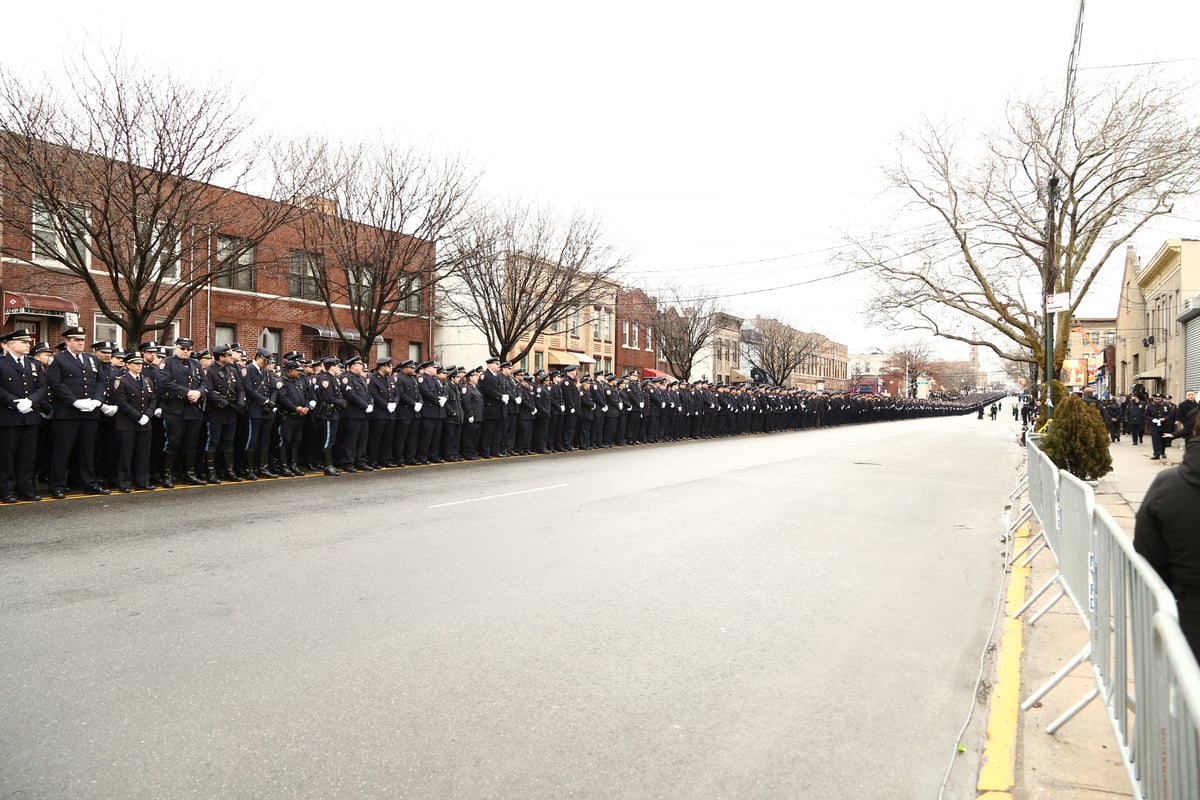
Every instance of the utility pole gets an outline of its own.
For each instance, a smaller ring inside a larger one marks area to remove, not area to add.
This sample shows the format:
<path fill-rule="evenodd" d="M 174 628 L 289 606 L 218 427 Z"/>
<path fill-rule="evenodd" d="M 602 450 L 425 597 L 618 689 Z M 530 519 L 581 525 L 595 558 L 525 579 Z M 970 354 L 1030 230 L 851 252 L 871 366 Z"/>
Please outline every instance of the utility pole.
<path fill-rule="evenodd" d="M 1056 234 L 1055 213 L 1057 203 L 1058 177 L 1054 176 L 1049 179 L 1046 227 L 1046 241 L 1044 250 L 1045 268 L 1045 283 L 1043 295 L 1044 307 L 1045 349 L 1045 370 L 1046 402 L 1045 406 L 1047 419 L 1053 419 L 1053 412 L 1052 387 L 1055 376 L 1053 368 L 1054 362 L 1054 312 L 1049 310 L 1049 296 L 1055 293 L 1056 277 L 1056 267 L 1055 238 Z"/>

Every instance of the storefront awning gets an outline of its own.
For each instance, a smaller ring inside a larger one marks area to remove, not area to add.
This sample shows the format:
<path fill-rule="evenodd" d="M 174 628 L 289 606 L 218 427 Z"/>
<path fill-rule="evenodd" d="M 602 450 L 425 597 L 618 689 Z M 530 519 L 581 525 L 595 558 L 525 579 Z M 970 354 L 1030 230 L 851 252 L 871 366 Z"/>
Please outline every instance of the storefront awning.
<path fill-rule="evenodd" d="M 1138 381 L 1162 381 L 1163 377 L 1160 375 L 1146 373 L 1134 376 L 1133 380 Z"/>
<path fill-rule="evenodd" d="M 547 364 L 563 366 L 568 365 L 574 365 L 578 366 L 580 362 L 575 355 L 567 351 L 547 350 L 546 353 Z"/>
<path fill-rule="evenodd" d="M 24 314 L 46 316 L 58 316 L 68 313 L 78 314 L 79 310 L 75 303 L 65 298 L 48 295 L 8 292 L 3 292 L 4 314 Z"/>
<path fill-rule="evenodd" d="M 656 378 L 660 377 L 671 378 L 673 377 L 667 373 L 655 369 L 647 368 L 641 368 L 642 377 L 647 378 Z"/>
<path fill-rule="evenodd" d="M 354 342 L 361 341 L 362 337 L 357 331 L 349 328 L 342 328 L 343 335 L 339 336 L 336 328 L 324 326 L 301 323 L 302 332 L 320 339 Z M 380 336 L 376 336 L 373 344 L 381 344 L 385 340 Z"/>
<path fill-rule="evenodd" d="M 593 365 L 595 361 L 584 353 L 572 351 L 567 351 L 570 356 L 574 357 L 579 365 Z"/>
<path fill-rule="evenodd" d="M 743 373 L 736 369 L 731 368 L 729 377 L 731 382 L 749 382 L 751 379 Z"/>

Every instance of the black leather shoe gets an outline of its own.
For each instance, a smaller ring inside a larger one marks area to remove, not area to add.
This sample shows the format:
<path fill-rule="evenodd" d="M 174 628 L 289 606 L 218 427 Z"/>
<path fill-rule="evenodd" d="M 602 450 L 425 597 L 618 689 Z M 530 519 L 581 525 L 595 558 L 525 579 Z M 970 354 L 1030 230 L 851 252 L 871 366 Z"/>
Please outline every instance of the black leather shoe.
<path fill-rule="evenodd" d="M 119 491 L 122 493 L 131 493 L 132 489 L 129 487 L 119 487 Z"/>
<path fill-rule="evenodd" d="M 52 498 L 57 499 L 63 499 L 66 497 L 66 493 L 63 489 L 55 488 L 50 491 Z"/>
<path fill-rule="evenodd" d="M 28 493 L 18 493 L 19 499 L 23 501 L 39 501 L 43 499 L 41 495 L 34 493 L 26 494 Z"/>
<path fill-rule="evenodd" d="M 0 497 L 0 502 L 8 504 L 14 504 L 18 502 L 17 498 L 15 494 L 6 494 Z"/>
<path fill-rule="evenodd" d="M 110 495 L 112 491 L 98 484 L 93 484 L 85 488 L 85 493 L 93 495 Z"/>

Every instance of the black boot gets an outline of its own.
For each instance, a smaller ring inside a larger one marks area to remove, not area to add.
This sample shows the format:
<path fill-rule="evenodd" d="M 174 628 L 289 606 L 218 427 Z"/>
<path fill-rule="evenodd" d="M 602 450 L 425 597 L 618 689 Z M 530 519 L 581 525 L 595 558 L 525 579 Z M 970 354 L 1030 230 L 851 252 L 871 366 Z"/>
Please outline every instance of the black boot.
<path fill-rule="evenodd" d="M 324 474 L 327 476 L 333 476 L 340 475 L 342 471 L 333 465 L 332 449 L 327 448 L 323 450 L 324 460 Z"/>
<path fill-rule="evenodd" d="M 238 482 L 242 479 L 238 475 L 234 467 L 234 452 L 232 447 L 222 449 L 225 465 L 225 470 L 221 479 L 232 482 Z"/>
<path fill-rule="evenodd" d="M 206 453 L 205 459 L 207 474 L 207 484 L 219 484 L 220 480 L 217 475 L 217 471 L 215 463 L 215 453 Z"/>
<path fill-rule="evenodd" d="M 246 463 L 242 475 L 244 479 L 252 481 L 257 480 L 258 476 L 257 472 L 258 464 L 258 453 L 255 451 L 246 451 L 244 455 Z"/>
<path fill-rule="evenodd" d="M 280 475 L 272 471 L 270 467 L 270 454 L 269 449 L 260 451 L 259 456 L 259 467 L 258 472 L 260 477 L 267 478 L 276 478 Z"/>
<path fill-rule="evenodd" d="M 164 453 L 161 484 L 165 488 L 169 489 L 174 487 L 174 475 L 175 453 Z"/>

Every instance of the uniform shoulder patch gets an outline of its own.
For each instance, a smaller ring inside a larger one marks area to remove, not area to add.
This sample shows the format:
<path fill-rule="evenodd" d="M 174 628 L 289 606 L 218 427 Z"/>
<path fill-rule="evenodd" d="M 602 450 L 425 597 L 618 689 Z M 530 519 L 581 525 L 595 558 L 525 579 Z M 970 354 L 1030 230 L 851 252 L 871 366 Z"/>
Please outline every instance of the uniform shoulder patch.
<path fill-rule="evenodd" d="M 276 387 L 277 389 L 281 389 L 285 386 L 284 385 L 283 381 L 276 381 Z"/>
<path fill-rule="evenodd" d="M 242 367 L 241 370 L 241 375 L 244 377 L 248 375 L 248 368 L 246 367 Z"/>
<path fill-rule="evenodd" d="M 114 380 L 114 388 L 119 388 L 120 384 L 120 379 L 119 377 L 115 379 Z"/>
<path fill-rule="evenodd" d="M 418 384 L 419 383 L 423 383 L 424 381 L 424 377 L 421 377 L 417 379 Z"/>
<path fill-rule="evenodd" d="M 322 388 L 328 389 L 330 385 L 330 383 L 328 379 L 322 379 L 320 382 Z"/>
<path fill-rule="evenodd" d="M 343 377 L 342 380 L 343 385 L 348 385 L 350 381 L 348 375 L 347 377 Z"/>

